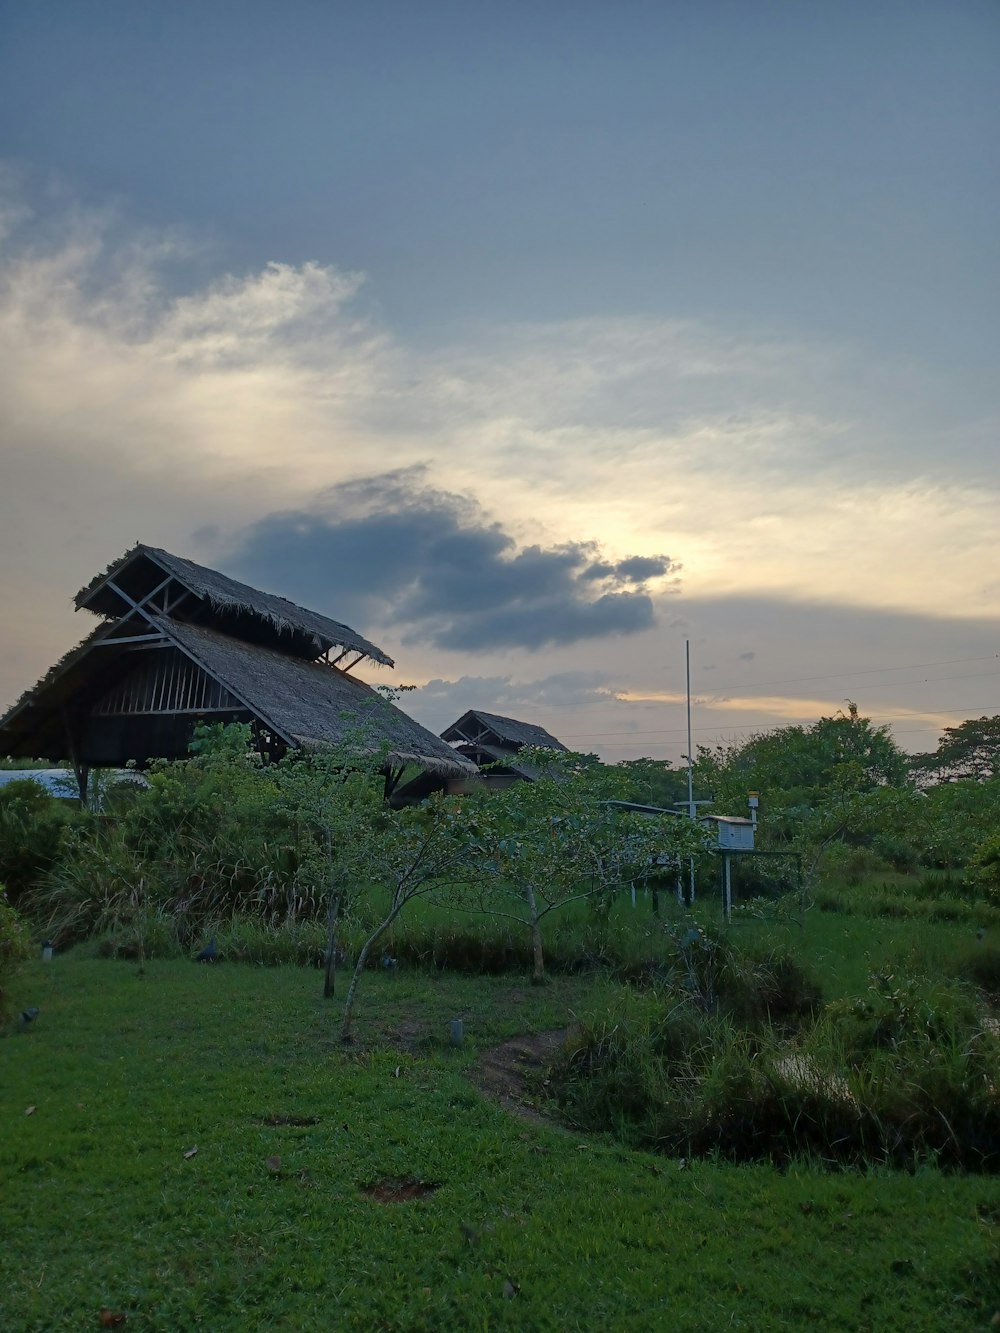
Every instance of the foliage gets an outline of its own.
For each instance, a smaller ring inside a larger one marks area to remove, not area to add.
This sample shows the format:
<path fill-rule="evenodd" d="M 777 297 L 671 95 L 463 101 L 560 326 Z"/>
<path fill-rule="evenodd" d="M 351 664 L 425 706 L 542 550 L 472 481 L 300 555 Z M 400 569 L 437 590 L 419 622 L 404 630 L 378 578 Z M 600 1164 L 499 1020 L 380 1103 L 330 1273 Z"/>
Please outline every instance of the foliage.
<path fill-rule="evenodd" d="M 982 841 L 976 848 L 970 860 L 970 878 L 984 890 L 985 895 L 992 904 L 1000 907 L 1000 833 L 994 833 Z"/>
<path fill-rule="evenodd" d="M 64 803 L 52 797 L 36 782 L 26 779 L 13 781 L 0 788 L 0 880 L 6 883 L 12 901 L 17 902 L 39 882 L 60 856 L 64 831 L 82 817 L 75 811 L 67 809 Z"/>
<path fill-rule="evenodd" d="M 979 782 L 1000 777 L 1000 714 L 965 720 L 957 726 L 945 728 L 935 751 L 915 756 L 912 769 L 919 778 L 933 782 L 952 781 L 966 779 Z"/>
<path fill-rule="evenodd" d="M 912 804 L 905 824 L 900 827 L 899 833 L 913 849 L 921 866 L 952 870 L 967 866 L 974 851 L 1000 824 L 1000 777 L 979 781 L 967 778 L 940 783 L 924 790 L 920 798 Z"/>
<path fill-rule="evenodd" d="M 904 786 L 908 761 L 891 736 L 888 726 L 876 727 L 849 701 L 847 710 L 819 720 L 810 726 L 789 726 L 755 734 L 735 745 L 699 748 L 695 768 L 698 791 L 711 793 L 715 804 L 743 806 L 749 789 L 761 792 L 761 812 L 776 813 L 798 808 L 811 809 L 823 803 L 828 794 L 865 793 L 884 786 Z"/>
<path fill-rule="evenodd" d="M 645 880 L 659 859 L 670 861 L 704 850 L 705 834 L 691 821 L 681 818 L 651 819 L 619 810 L 611 802 L 623 799 L 630 779 L 622 768 L 611 769 L 582 754 L 529 748 L 521 755 L 538 772 L 535 781 L 515 783 L 480 803 L 475 813 L 472 848 L 477 873 L 460 905 L 466 909 L 524 924 L 531 938 L 534 982 L 541 983 L 545 974 L 542 925 L 547 917 L 573 903 L 588 900 L 605 912 L 620 888 Z"/>
<path fill-rule="evenodd" d="M 1000 1002 L 1000 948 L 995 944 L 985 944 L 981 941 L 955 958 L 955 971 L 957 976 L 966 981 L 988 996 L 993 1003 Z"/>
<path fill-rule="evenodd" d="M 280 765 L 262 766 L 250 747 L 247 727 L 199 728 L 190 760 L 152 765 L 147 786 L 111 818 L 86 821 L 69 830 L 59 860 L 29 902 L 63 944 L 91 933 L 116 933 L 156 917 L 173 922 L 179 946 L 185 949 L 208 929 L 235 915 L 251 914 L 271 924 L 311 917 L 322 911 L 334 876 L 346 883 L 369 855 L 371 827 L 384 816 L 378 778 L 372 771 L 347 772 L 340 752 L 290 757 Z"/>
<path fill-rule="evenodd" d="M 995 1092 L 1000 1075 L 1000 1040 L 984 1026 L 966 993 L 887 974 L 875 977 L 866 996 L 833 1002 L 791 1047 L 771 1028 L 750 1027 L 725 1012 L 711 1012 L 672 991 L 646 998 L 630 997 L 585 1022 L 550 1077 L 562 1112 L 578 1128 L 613 1130 L 628 1142 L 686 1156 L 713 1153 L 738 1160 L 784 1161 L 810 1152 L 823 1161 L 908 1166 L 929 1158 L 967 1170 L 1000 1171 L 1000 1109 Z"/>
<path fill-rule="evenodd" d="M 7 899 L 4 886 L 0 882 L 0 1019 L 5 1016 L 11 979 L 21 965 L 32 955 L 32 943 L 29 931 Z"/>
<path fill-rule="evenodd" d="M 687 800 L 687 768 L 674 768 L 669 761 L 645 757 L 632 760 L 622 760 L 615 766 L 622 799 L 663 808 L 671 808 Z"/>

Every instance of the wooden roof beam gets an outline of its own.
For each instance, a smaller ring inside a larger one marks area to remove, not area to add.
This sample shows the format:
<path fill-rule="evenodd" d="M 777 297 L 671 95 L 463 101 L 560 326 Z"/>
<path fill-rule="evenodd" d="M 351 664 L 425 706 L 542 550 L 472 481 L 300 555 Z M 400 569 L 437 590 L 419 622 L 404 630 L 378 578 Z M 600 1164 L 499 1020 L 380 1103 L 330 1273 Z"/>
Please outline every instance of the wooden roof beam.
<path fill-rule="evenodd" d="M 123 635 L 97 640 L 94 645 L 96 647 L 129 645 L 155 643 L 166 644 L 168 641 L 162 633 L 148 633 L 150 634 Z"/>

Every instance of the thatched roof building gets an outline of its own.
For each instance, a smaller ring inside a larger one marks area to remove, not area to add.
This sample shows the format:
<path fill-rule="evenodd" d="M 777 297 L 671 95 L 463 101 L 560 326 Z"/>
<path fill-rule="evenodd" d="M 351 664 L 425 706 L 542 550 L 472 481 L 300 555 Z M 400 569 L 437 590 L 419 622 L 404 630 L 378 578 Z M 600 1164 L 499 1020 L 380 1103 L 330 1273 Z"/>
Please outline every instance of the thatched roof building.
<path fill-rule="evenodd" d="M 481 768 L 487 768 L 486 779 L 498 784 L 520 779 L 531 781 L 538 777 L 537 768 L 517 760 L 518 753 L 526 747 L 539 747 L 565 752 L 568 748 L 543 727 L 479 710 L 470 710 L 441 733 L 442 739 L 454 746 L 457 752 Z"/>
<path fill-rule="evenodd" d="M 56 665 L 0 721 L 0 753 L 21 756 L 43 755 L 71 759 L 84 792 L 89 769 L 186 756 L 194 725 L 202 721 L 251 723 L 262 754 L 278 758 L 289 749 L 340 743 L 382 759 L 388 793 L 409 763 L 441 777 L 475 776 L 474 765 L 349 672 L 364 659 L 392 666 L 392 659 L 350 627 L 156 548 L 138 545 L 76 595 L 75 605 L 103 617 L 103 623 Z"/>
<path fill-rule="evenodd" d="M 567 747 L 543 727 L 479 710 L 470 710 L 441 733 L 442 740 L 449 743 L 454 753 L 473 764 L 480 782 L 488 788 L 497 789 L 519 781 L 535 781 L 539 775 L 538 768 L 519 759 L 519 752 L 527 746 L 567 752 Z M 394 794 L 394 803 L 400 805 L 416 802 L 439 790 L 457 792 L 468 789 L 468 775 L 461 778 L 426 772 L 413 778 Z"/>

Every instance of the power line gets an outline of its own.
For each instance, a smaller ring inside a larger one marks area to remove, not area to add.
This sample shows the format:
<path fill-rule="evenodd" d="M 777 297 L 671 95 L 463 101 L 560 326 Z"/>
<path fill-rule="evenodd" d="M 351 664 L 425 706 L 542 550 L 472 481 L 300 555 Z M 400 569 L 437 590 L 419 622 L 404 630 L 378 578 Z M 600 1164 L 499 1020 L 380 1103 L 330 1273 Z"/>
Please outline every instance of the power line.
<path fill-rule="evenodd" d="M 750 690 L 777 685 L 841 679 L 857 675 L 883 674 L 887 672 L 927 669 L 940 666 L 1000 660 L 1000 652 L 992 654 L 960 659 L 948 659 L 936 662 L 907 664 L 880 668 L 861 669 L 821 675 L 736 683 L 713 687 L 712 693 L 721 694 L 728 690 Z M 536 699 L 513 702 L 531 703 L 543 708 L 580 708 L 602 703 L 625 702 L 610 692 L 606 696 L 578 701 Z M 992 672 L 930 678 L 923 678 L 869 685 L 868 689 L 927 683 L 935 683 L 955 679 L 976 679 L 997 674 Z M 657 703 L 656 700 L 635 700 L 641 702 Z"/>
<path fill-rule="evenodd" d="M 908 664 L 888 667 L 851 670 L 824 675 L 749 682 L 749 688 L 779 684 L 802 683 L 821 680 L 840 679 L 849 676 L 878 674 L 893 671 L 902 671 L 933 668 L 938 666 L 962 664 L 1000 659 L 1000 652 L 983 656 L 958 659 L 948 659 L 936 662 Z M 740 683 L 718 687 L 720 690 L 745 688 Z"/>
<path fill-rule="evenodd" d="M 872 722 L 891 725 L 896 718 L 919 716 L 933 717 L 937 715 L 964 711 L 977 712 L 981 709 L 996 707 L 997 700 L 984 705 L 941 706 L 923 710 L 906 710 L 891 716 L 868 718 Z M 692 731 L 722 733 L 773 728 L 773 717 L 765 720 L 729 726 L 708 725 L 693 727 Z M 642 743 L 634 730 L 590 733 L 563 733 L 570 739 L 593 739 L 602 737 L 625 736 L 635 737 L 637 744 Z M 683 740 L 685 727 L 674 728 L 642 729 L 642 736 L 676 736 Z M 793 722 L 785 725 L 798 725 Z"/>

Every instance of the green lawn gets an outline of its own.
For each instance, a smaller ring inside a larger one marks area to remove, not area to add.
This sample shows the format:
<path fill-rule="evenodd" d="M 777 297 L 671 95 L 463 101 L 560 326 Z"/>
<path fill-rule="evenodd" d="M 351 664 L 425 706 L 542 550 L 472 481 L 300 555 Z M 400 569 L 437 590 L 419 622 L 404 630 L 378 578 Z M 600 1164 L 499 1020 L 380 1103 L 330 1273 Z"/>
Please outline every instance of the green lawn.
<path fill-rule="evenodd" d="M 993 1178 L 879 1173 L 869 1175 L 678 1162 L 522 1121 L 486 1100 L 465 1077 L 479 1050 L 509 1036 L 563 1025 L 611 996 L 610 982 L 565 976 L 536 991 L 516 977 L 469 979 L 399 972 L 367 976 L 360 997 L 356 1046 L 345 1053 L 335 1042 L 340 1001 L 322 1002 L 317 972 L 159 961 L 146 968 L 70 954 L 29 968 L 16 980 L 15 1003 L 41 1008 L 34 1026 L 0 1039 L 0 1330 L 97 1329 L 101 1308 L 127 1313 L 129 1330 L 380 1329 L 683 1329 L 938 1330 L 986 1328 L 1000 1301 L 1000 1188 Z M 403 1176 L 439 1187 L 421 1200 L 383 1205 L 362 1192 L 380 1179 Z M 464 1016 L 467 1045 L 450 1049 L 446 1023 Z M 821 954 L 829 927 L 815 914 L 805 932 Z M 315 1118 L 311 1125 L 267 1124 L 280 1117 Z"/>

